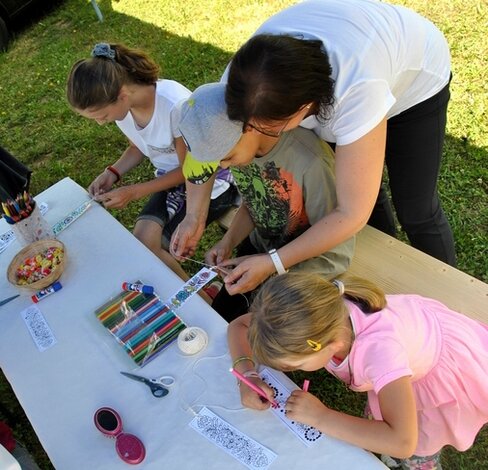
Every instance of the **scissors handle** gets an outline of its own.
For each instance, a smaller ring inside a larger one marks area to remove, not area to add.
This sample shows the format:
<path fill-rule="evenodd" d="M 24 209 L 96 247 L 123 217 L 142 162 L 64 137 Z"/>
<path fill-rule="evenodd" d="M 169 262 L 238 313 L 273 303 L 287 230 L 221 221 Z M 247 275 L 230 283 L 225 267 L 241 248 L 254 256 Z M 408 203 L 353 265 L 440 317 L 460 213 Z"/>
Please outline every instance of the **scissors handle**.
<path fill-rule="evenodd" d="M 169 390 L 161 385 L 151 382 L 149 382 L 148 385 L 150 387 L 152 395 L 155 397 L 160 398 L 166 396 L 169 392 Z"/>
<path fill-rule="evenodd" d="M 175 378 L 171 376 L 167 375 L 169 376 L 162 376 L 157 379 L 152 379 L 153 382 L 166 387 L 171 387 L 175 382 Z"/>

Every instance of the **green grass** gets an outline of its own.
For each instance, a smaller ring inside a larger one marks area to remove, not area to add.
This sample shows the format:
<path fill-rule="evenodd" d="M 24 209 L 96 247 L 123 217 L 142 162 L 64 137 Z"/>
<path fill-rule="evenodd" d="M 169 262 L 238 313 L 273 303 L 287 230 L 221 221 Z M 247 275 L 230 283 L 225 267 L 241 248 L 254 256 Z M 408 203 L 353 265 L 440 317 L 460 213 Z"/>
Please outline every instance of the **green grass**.
<path fill-rule="evenodd" d="M 55 10 L 17 35 L 8 52 L 0 54 L 0 144 L 33 169 L 32 192 L 37 193 L 67 175 L 86 187 L 105 166 L 116 160 L 125 147 L 125 139 L 114 125 L 101 127 L 74 114 L 65 102 L 65 81 L 72 63 L 79 58 L 87 57 L 96 41 L 113 41 L 144 49 L 161 65 L 163 76 L 180 81 L 192 89 L 204 83 L 217 80 L 233 53 L 267 16 L 294 2 L 287 0 L 220 0 L 203 2 L 194 0 L 100 0 L 99 5 L 105 17 L 103 24 L 99 22 L 88 0 L 66 0 Z M 488 281 L 488 119 L 487 67 L 488 43 L 486 32 L 487 4 L 481 1 L 441 0 L 434 2 L 405 0 L 396 2 L 412 8 L 428 17 L 444 31 L 451 47 L 453 68 L 452 97 L 450 107 L 444 160 L 439 182 L 444 208 L 453 226 L 460 269 L 484 281 Z M 42 468 L 52 468 L 7 382 L 2 378 L 0 382 L 0 415 L 13 425 L 17 437 L 27 445 Z M 360 414 L 365 397 L 347 391 L 334 379 L 321 372 L 312 374 L 293 374 L 298 384 L 306 375 L 313 378 L 311 390 L 333 407 Z M 447 449 L 443 462 L 446 469 L 484 469 L 488 460 L 488 433 L 485 429 L 469 452 L 461 453 Z M 130 229 L 143 202 L 135 202 L 123 211 L 114 211 L 114 215 Z M 126 178 L 127 183 L 152 177 L 150 165 L 142 165 Z M 202 251 L 222 235 L 218 227 L 211 227 L 202 243 Z"/>

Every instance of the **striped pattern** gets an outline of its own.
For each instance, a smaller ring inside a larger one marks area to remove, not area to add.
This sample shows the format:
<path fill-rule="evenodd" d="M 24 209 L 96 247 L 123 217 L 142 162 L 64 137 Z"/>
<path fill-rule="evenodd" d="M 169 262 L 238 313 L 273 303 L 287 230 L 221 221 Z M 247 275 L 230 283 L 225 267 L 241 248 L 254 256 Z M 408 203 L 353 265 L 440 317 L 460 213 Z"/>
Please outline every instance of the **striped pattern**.
<path fill-rule="evenodd" d="M 166 305 L 162 302 L 157 295 L 145 295 L 141 293 L 124 291 L 96 310 L 95 314 L 104 327 L 108 329 L 129 355 L 141 367 L 151 360 L 171 343 L 176 340 L 178 335 L 186 326 L 184 322 Z M 122 306 L 123 301 L 134 313 L 130 318 L 126 318 Z"/>

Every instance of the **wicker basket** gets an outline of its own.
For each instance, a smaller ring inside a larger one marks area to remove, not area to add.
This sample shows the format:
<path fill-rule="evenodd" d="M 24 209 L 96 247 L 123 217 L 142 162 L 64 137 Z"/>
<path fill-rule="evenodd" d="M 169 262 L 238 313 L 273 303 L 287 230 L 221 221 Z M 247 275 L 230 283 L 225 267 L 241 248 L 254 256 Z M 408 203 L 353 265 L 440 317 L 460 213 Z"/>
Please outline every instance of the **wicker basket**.
<path fill-rule="evenodd" d="M 32 243 L 25 247 L 14 256 L 7 269 L 7 278 L 10 283 L 19 288 L 23 288 L 36 291 L 44 288 L 50 285 L 59 279 L 64 270 L 67 259 L 66 249 L 63 243 L 55 239 L 44 239 Z M 17 269 L 26 259 L 34 256 L 51 247 L 61 248 L 64 253 L 62 260 L 50 274 L 30 284 L 18 284 L 18 281 L 16 273 Z"/>

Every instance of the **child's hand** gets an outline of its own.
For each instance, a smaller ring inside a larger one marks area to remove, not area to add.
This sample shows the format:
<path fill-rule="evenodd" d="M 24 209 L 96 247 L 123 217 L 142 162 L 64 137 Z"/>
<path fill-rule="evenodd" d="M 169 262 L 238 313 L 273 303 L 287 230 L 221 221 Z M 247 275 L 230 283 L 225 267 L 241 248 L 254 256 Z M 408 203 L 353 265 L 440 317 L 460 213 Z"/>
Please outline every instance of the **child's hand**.
<path fill-rule="evenodd" d="M 219 263 L 219 267 L 235 266 L 229 275 L 224 278 L 225 285 L 228 292 L 231 295 L 248 292 L 253 290 L 267 279 L 275 270 L 274 264 L 268 254 L 259 254 L 255 255 L 242 257 L 232 259 Z"/>
<path fill-rule="evenodd" d="M 88 189 L 89 194 L 93 197 L 95 197 L 110 191 L 117 178 L 114 174 L 106 170 L 98 176 L 90 185 Z"/>
<path fill-rule="evenodd" d="M 254 377 L 249 378 L 249 380 L 258 386 L 266 393 L 269 398 L 269 400 L 267 401 L 244 383 L 241 383 L 240 386 L 241 401 L 244 406 L 248 408 L 259 410 L 264 410 L 268 409 L 271 405 L 270 400 L 274 399 L 274 391 L 265 383 L 261 379 Z"/>
<path fill-rule="evenodd" d="M 287 417 L 292 420 L 318 428 L 318 423 L 324 419 L 324 415 L 326 414 L 328 409 L 325 404 L 313 395 L 307 392 L 300 390 L 294 390 L 288 399 L 285 408 Z"/>
<path fill-rule="evenodd" d="M 170 252 L 172 256 L 179 260 L 183 259 L 185 257 L 191 257 L 195 252 L 199 241 L 202 236 L 205 229 L 205 221 L 201 222 L 198 219 L 191 215 L 187 214 L 172 235 L 170 245 Z"/>
<path fill-rule="evenodd" d="M 128 203 L 136 198 L 132 186 L 125 186 L 96 196 L 96 200 L 104 205 L 104 207 L 112 209 L 121 209 L 126 207 Z"/>
<path fill-rule="evenodd" d="M 205 262 L 210 265 L 214 266 L 227 259 L 231 256 L 233 248 L 227 243 L 222 239 L 206 252 L 205 257 Z"/>

